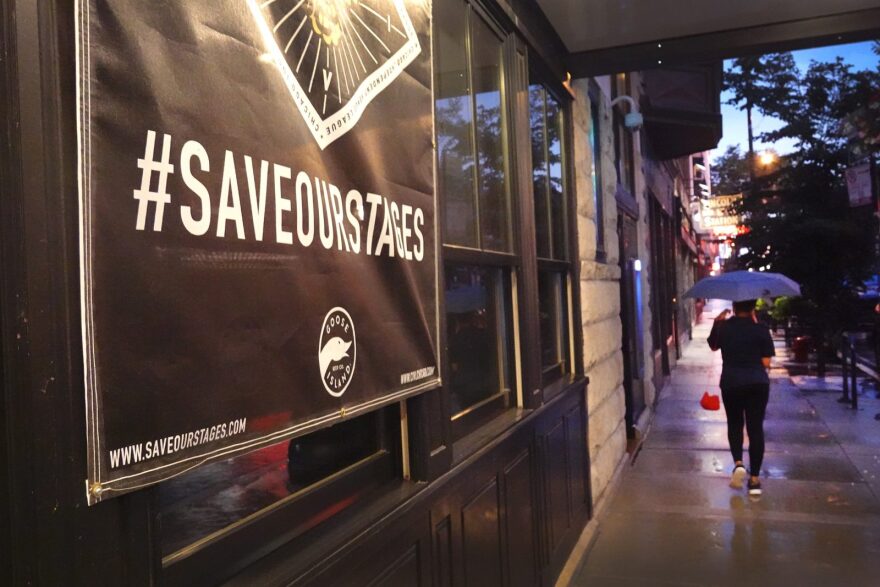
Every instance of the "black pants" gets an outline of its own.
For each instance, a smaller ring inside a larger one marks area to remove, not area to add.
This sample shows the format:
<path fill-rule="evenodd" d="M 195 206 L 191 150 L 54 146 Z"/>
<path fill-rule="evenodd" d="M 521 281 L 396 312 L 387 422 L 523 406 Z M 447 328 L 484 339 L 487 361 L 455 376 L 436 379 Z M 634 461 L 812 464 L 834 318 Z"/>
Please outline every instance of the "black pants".
<path fill-rule="evenodd" d="M 744 425 L 747 430 L 749 439 L 750 474 L 755 476 L 759 475 L 765 449 L 763 423 L 769 396 L 769 384 L 757 384 L 727 389 L 722 389 L 722 398 L 727 416 L 728 439 L 731 452 L 735 461 L 742 461 L 743 453 L 743 431 Z"/>

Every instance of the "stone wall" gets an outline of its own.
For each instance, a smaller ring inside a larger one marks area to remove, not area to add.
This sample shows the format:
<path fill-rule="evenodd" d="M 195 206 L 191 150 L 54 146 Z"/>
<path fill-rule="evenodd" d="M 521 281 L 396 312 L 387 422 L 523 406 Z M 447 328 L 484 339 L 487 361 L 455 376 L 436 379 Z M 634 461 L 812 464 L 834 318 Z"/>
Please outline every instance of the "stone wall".
<path fill-rule="evenodd" d="M 609 102 L 603 91 L 600 105 L 601 187 L 603 206 L 605 262 L 597 262 L 596 209 L 593 191 L 592 170 L 593 156 L 589 140 L 591 120 L 588 80 L 574 80 L 573 87 L 576 96 L 573 106 L 574 164 L 576 172 L 577 220 L 580 263 L 581 325 L 583 333 L 583 352 L 585 373 L 590 379 L 587 394 L 588 418 L 588 441 L 591 469 L 591 485 L 594 502 L 601 498 L 626 449 L 626 433 L 624 421 L 623 360 L 621 347 L 620 292 L 619 285 L 620 275 L 617 230 L 617 211 L 614 196 L 617 182 L 613 155 L 613 140 Z"/>
<path fill-rule="evenodd" d="M 620 300 L 620 255 L 617 231 L 617 206 L 615 197 L 617 182 L 608 78 L 598 80 L 601 163 L 601 196 L 603 204 L 604 241 L 605 261 L 597 261 L 596 214 L 592 175 L 593 156 L 590 143 L 591 109 L 588 80 L 575 80 L 572 85 L 576 97 L 573 106 L 574 164 L 576 172 L 577 222 L 579 248 L 581 321 L 585 373 L 590 379 L 587 401 L 589 423 L 588 442 L 591 470 L 591 484 L 594 503 L 602 499 L 610 481 L 625 455 L 627 446 L 623 376 L 622 331 Z M 642 263 L 643 340 L 645 375 L 637 389 L 645 394 L 646 411 L 641 424 L 650 420 L 655 393 L 651 378 L 651 325 L 647 210 L 646 193 L 639 135 L 634 136 L 635 196 L 640 209 L 638 253 Z M 634 98 L 638 101 L 639 75 L 633 74 Z"/>

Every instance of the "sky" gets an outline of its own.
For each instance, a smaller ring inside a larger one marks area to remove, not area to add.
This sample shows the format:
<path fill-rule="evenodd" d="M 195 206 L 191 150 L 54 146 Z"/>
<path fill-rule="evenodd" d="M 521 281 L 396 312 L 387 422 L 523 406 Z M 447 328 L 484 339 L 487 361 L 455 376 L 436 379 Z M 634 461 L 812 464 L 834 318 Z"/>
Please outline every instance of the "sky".
<path fill-rule="evenodd" d="M 840 56 L 853 65 L 855 69 L 865 69 L 877 67 L 880 57 L 872 52 L 872 42 L 864 42 L 796 51 L 792 52 L 799 70 L 805 70 L 811 61 L 831 61 Z M 726 91 L 722 96 L 723 137 L 713 154 L 713 158 L 724 152 L 728 145 L 739 145 L 742 152 L 748 151 L 747 128 L 745 112 L 723 103 L 731 96 Z M 753 118 L 753 126 L 756 137 L 761 133 L 777 128 L 782 125 L 777 119 L 754 113 Z M 789 152 L 793 147 L 790 141 L 779 141 L 775 143 L 766 143 L 756 140 L 755 145 L 756 151 L 771 148 L 781 154 Z M 732 61 L 725 62 L 725 70 L 732 66 Z"/>

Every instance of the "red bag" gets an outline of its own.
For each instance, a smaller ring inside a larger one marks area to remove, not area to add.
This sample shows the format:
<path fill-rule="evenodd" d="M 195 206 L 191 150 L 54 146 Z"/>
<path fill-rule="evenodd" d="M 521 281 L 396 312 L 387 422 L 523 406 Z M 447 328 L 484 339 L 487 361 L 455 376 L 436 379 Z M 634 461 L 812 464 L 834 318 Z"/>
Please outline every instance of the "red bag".
<path fill-rule="evenodd" d="M 710 395 L 707 390 L 703 395 L 700 401 L 700 404 L 703 409 L 710 411 L 716 411 L 720 409 L 720 400 L 719 396 L 715 395 Z"/>

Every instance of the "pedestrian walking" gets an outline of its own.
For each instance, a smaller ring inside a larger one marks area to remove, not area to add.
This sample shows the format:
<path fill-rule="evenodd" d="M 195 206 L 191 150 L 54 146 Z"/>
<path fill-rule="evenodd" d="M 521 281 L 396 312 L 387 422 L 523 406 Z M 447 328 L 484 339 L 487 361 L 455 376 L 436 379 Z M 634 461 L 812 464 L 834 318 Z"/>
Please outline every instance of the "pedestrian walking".
<path fill-rule="evenodd" d="M 748 491 L 750 495 L 760 495 L 762 490 L 759 476 L 764 454 L 764 435 L 763 424 L 769 396 L 769 379 L 768 372 L 771 357 L 775 355 L 774 345 L 767 326 L 758 322 L 755 312 L 756 300 L 733 302 L 733 316 L 729 317 L 730 311 L 725 309 L 715 319 L 708 341 L 710 348 L 714 351 L 721 349 L 723 363 L 720 385 L 723 404 L 727 415 L 727 427 L 730 450 L 734 460 L 734 468 L 730 484 L 732 488 L 741 489 L 747 473 L 743 463 L 743 429 L 745 425 L 749 439 L 749 467 Z"/>

